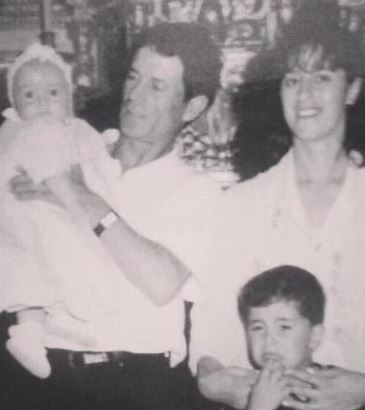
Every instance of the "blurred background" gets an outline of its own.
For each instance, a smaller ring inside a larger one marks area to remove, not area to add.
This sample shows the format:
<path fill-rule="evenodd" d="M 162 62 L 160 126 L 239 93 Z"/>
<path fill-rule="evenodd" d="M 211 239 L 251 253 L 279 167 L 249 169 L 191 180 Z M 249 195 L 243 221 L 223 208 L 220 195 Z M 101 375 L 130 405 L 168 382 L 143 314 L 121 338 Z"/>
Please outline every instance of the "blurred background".
<path fill-rule="evenodd" d="M 0 110 L 9 105 L 6 95 L 6 68 L 25 47 L 36 40 L 40 40 L 55 47 L 73 65 L 76 106 L 77 114 L 86 119 L 99 130 L 118 126 L 118 113 L 122 84 L 127 68 L 127 51 L 135 35 L 142 30 L 163 21 L 176 22 L 180 21 L 193 22 L 206 26 L 222 51 L 223 68 L 221 76 L 221 88 L 214 106 L 205 117 L 193 125 L 197 132 L 196 136 L 182 136 L 179 142 L 182 156 L 193 166 L 215 172 L 230 181 L 248 178 L 274 164 L 288 148 L 289 136 L 282 117 L 278 92 L 278 80 L 271 78 L 263 79 L 259 82 L 248 81 L 245 77 L 245 70 L 249 61 L 261 51 L 273 48 L 302 2 L 312 0 L 0 0 Z M 329 4 L 335 2 L 340 6 L 340 24 L 361 38 L 365 46 L 365 0 L 328 0 Z M 351 132 L 362 148 L 364 131 L 364 96 L 351 111 Z"/>

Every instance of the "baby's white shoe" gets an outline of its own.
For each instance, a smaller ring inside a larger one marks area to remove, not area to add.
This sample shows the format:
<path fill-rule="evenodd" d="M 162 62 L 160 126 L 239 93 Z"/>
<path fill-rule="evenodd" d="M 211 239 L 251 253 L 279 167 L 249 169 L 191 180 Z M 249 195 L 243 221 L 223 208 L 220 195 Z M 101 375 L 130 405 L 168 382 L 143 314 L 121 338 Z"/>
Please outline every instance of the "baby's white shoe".
<path fill-rule="evenodd" d="M 25 322 L 20 324 L 11 326 L 9 329 L 9 338 L 6 343 L 6 348 L 17 361 L 32 374 L 37 377 L 44 379 L 50 376 L 51 372 L 51 367 L 47 357 L 47 351 L 42 341 L 43 335 L 43 327 L 41 324 L 34 322 Z"/>

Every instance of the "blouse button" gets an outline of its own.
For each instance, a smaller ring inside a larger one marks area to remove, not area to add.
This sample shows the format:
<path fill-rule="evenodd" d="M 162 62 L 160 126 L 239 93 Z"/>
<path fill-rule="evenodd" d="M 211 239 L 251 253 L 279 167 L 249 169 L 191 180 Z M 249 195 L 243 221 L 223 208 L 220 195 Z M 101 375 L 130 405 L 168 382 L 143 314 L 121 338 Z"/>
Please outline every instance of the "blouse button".
<path fill-rule="evenodd" d="M 322 244 L 320 243 L 316 243 L 314 247 L 315 252 L 319 252 L 322 248 Z"/>
<path fill-rule="evenodd" d="M 341 336 L 343 332 L 341 328 L 336 326 L 334 329 L 334 333 L 335 337 L 339 337 Z"/>

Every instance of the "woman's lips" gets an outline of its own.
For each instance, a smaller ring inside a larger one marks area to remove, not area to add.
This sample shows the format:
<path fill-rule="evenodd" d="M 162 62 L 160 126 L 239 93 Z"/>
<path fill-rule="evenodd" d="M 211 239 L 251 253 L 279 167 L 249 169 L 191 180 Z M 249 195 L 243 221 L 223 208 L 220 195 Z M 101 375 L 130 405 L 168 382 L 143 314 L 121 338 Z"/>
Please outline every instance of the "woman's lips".
<path fill-rule="evenodd" d="M 318 108 L 303 108 L 297 110 L 297 117 L 302 118 L 310 118 L 318 116 L 320 112 L 320 109 Z"/>

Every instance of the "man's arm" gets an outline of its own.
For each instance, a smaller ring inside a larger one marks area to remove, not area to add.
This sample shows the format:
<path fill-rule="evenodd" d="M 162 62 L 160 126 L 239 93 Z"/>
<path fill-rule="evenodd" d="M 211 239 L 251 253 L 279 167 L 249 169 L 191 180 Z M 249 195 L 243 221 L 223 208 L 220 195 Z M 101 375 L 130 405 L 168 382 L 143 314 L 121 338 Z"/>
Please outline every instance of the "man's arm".
<path fill-rule="evenodd" d="M 100 238 L 106 249 L 128 280 L 138 288 L 157 305 L 163 305 L 169 302 L 181 288 L 190 275 L 189 271 L 185 266 L 173 253 L 163 246 L 142 236 L 138 233 L 120 217 L 117 222 L 103 232 Z M 102 216 L 111 208 L 105 206 Z"/>
<path fill-rule="evenodd" d="M 138 233 L 120 217 L 118 221 L 102 233 L 101 239 L 106 249 L 128 280 L 141 290 L 152 302 L 158 305 L 163 305 L 169 302 L 181 288 L 190 275 L 190 271 L 185 266 L 173 253 L 163 246 L 144 237 Z M 83 183 L 74 181 L 74 189 L 79 202 L 87 217 L 90 222 L 90 226 L 94 227 L 105 214 L 110 210 L 110 206 L 101 198 L 87 189 Z M 23 170 L 10 181 L 11 190 L 17 198 L 22 200 L 41 199 L 53 202 L 57 202 L 56 198 L 44 184 L 36 185 Z"/>
<path fill-rule="evenodd" d="M 212 357 L 202 357 L 198 363 L 198 373 L 197 378 L 199 391 L 207 398 L 230 406 L 236 409 L 242 409 L 246 408 L 248 402 L 248 398 L 253 385 L 256 381 L 258 372 L 254 370 L 250 370 L 238 367 L 225 367 L 217 360 Z"/>

